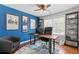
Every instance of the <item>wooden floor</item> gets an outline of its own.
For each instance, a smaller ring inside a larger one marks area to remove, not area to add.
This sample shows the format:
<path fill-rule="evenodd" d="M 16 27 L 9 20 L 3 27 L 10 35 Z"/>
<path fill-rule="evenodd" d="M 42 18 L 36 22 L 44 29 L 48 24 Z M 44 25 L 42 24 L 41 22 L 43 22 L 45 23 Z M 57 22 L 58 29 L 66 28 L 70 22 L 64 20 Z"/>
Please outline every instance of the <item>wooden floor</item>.
<path fill-rule="evenodd" d="M 79 54 L 79 50 L 76 48 L 64 45 L 62 46 L 60 46 L 59 54 Z"/>

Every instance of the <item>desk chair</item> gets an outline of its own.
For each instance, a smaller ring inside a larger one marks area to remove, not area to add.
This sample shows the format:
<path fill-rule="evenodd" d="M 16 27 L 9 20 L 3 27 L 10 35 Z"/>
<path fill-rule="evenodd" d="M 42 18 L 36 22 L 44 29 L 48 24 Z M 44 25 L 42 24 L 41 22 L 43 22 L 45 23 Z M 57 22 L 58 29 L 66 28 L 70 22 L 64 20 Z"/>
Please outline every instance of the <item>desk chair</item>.
<path fill-rule="evenodd" d="M 52 35 L 52 27 L 45 27 L 44 32 L 45 35 Z M 47 43 L 49 40 L 49 38 L 41 37 L 40 38 L 42 41 L 46 42 L 46 46 L 47 44 Z"/>

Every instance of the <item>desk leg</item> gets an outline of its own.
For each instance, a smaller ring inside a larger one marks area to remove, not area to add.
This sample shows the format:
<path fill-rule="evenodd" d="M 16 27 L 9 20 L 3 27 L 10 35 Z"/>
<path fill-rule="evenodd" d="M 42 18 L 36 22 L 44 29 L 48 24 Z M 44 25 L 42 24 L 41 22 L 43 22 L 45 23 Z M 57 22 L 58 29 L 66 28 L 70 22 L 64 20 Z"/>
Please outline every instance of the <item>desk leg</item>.
<path fill-rule="evenodd" d="M 35 35 L 34 38 L 34 45 L 35 43 L 36 39 L 35 41 Z"/>
<path fill-rule="evenodd" d="M 55 39 L 53 39 L 53 55 L 55 52 Z"/>
<path fill-rule="evenodd" d="M 53 40 L 49 39 L 49 52 L 51 55 L 52 51 L 52 41 Z"/>
<path fill-rule="evenodd" d="M 30 46 L 31 44 L 31 34 L 30 36 Z"/>

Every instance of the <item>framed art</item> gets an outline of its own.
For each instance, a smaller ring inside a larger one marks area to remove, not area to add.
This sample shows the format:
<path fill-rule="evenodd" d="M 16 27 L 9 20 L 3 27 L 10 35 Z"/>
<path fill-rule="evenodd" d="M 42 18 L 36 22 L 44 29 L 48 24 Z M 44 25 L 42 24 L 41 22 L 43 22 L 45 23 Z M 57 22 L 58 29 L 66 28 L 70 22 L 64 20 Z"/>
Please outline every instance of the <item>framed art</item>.
<path fill-rule="evenodd" d="M 36 27 L 36 23 L 35 19 L 31 19 L 30 22 L 30 27 L 31 29 L 35 29 Z"/>
<path fill-rule="evenodd" d="M 9 30 L 18 30 L 19 28 L 19 17 L 11 14 L 6 14 L 6 29 Z"/>
<path fill-rule="evenodd" d="M 28 20 L 26 16 L 23 16 L 22 19 L 22 32 L 27 32 L 28 30 Z"/>

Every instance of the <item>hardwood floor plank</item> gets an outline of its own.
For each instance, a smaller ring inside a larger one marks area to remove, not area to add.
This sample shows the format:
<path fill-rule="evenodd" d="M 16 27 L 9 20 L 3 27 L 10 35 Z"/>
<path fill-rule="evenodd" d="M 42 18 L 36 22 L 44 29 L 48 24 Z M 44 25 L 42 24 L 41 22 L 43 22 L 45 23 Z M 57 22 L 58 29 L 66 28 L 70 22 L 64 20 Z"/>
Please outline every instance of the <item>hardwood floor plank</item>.
<path fill-rule="evenodd" d="M 60 52 L 58 53 L 63 54 L 79 54 L 79 50 L 76 48 L 64 45 L 62 46 L 60 46 L 60 51 L 59 49 Z"/>

